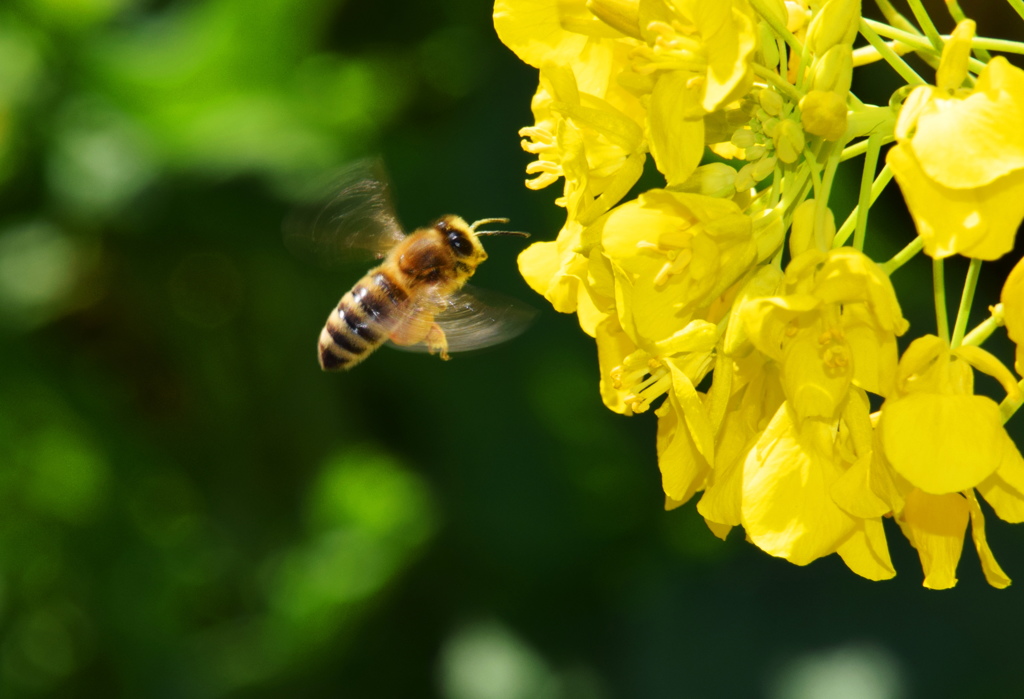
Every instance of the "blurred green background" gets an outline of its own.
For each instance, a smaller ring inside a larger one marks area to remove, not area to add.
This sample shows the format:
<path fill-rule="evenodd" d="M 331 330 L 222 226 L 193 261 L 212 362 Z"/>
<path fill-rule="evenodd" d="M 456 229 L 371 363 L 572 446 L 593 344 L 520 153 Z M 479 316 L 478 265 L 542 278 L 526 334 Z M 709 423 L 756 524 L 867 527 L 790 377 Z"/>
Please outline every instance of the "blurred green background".
<path fill-rule="evenodd" d="M 291 257 L 282 244 L 280 223 L 308 182 L 356 157 L 381 154 L 391 170 L 401 219 L 414 227 L 448 211 L 468 217 L 510 216 L 515 227 L 551 239 L 562 222 L 554 191 L 526 191 L 517 129 L 532 122 L 528 106 L 537 75 L 496 41 L 486 0 L 430 0 L 377 4 L 319 0 L 8 0 L 0 6 L 0 697 L 442 697 L 446 699 L 603 699 L 615 697 L 837 697 L 1012 696 L 1024 689 L 1018 668 L 1024 627 L 1024 529 L 989 519 L 989 540 L 1016 586 L 1000 592 L 986 586 L 968 538 L 957 590 L 924 591 L 916 556 L 894 527 L 889 533 L 899 577 L 883 584 L 858 579 L 835 556 L 802 569 L 759 553 L 735 532 L 726 544 L 713 539 L 691 505 L 664 513 L 650 416 L 623 419 L 604 410 L 597 395 L 595 350 L 571 318 L 545 309 L 531 331 L 512 342 L 450 361 L 383 350 L 349 375 L 324 375 L 317 366 L 314 344 L 327 313 L 366 267 L 328 273 Z M 521 241 L 507 237 L 489 243 L 491 258 L 474 281 L 543 307 L 514 269 Z M 929 282 L 908 272 L 901 281 L 906 303 L 930 329 Z M 894 219 L 893 251 L 910 238 L 906 217 Z M 1024 419 L 1008 424 L 1020 444 Z M 980 295 L 978 319 L 996 291 Z"/>

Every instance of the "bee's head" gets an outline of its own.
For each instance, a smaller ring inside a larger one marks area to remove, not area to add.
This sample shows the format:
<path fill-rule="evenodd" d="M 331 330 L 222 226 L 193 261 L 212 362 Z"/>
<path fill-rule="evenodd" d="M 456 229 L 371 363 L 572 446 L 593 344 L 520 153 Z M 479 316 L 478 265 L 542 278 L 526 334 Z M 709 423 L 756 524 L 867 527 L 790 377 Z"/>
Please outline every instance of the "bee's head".
<path fill-rule="evenodd" d="M 453 253 L 457 261 L 474 268 L 488 258 L 473 226 L 468 225 L 462 218 L 454 215 L 447 215 L 442 217 L 434 224 L 434 228 L 442 238 L 445 244 Z"/>
<path fill-rule="evenodd" d="M 477 230 L 479 226 L 490 223 L 508 223 L 508 218 L 490 218 L 479 220 L 470 225 L 462 218 L 454 215 L 447 215 L 440 218 L 434 225 L 435 230 L 444 237 L 445 242 L 459 261 L 469 264 L 478 264 L 487 259 L 487 254 L 484 250 L 478 236 L 491 235 L 514 235 L 524 237 L 529 237 L 528 233 L 516 231 L 483 231 Z"/>

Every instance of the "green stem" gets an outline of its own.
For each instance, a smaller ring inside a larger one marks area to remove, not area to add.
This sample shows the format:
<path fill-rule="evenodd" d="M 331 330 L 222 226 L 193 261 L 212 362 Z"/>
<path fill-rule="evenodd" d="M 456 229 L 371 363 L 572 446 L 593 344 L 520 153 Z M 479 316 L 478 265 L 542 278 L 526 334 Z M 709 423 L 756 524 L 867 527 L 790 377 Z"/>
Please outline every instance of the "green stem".
<path fill-rule="evenodd" d="M 779 22 L 776 16 L 767 6 L 763 0 L 749 0 L 752 7 L 763 20 L 769 25 L 776 36 L 780 37 L 798 54 L 803 51 L 803 46 L 799 39 L 788 30 L 784 23 Z"/>
<path fill-rule="evenodd" d="M 800 168 L 796 173 L 790 172 L 785 177 L 785 186 L 782 201 L 782 207 L 784 226 L 788 228 L 792 217 L 792 213 L 796 206 L 807 198 L 808 190 L 817 178 L 814 160 L 807 160 L 807 167 Z M 810 153 L 805 151 L 805 158 L 812 157 Z"/>
<path fill-rule="evenodd" d="M 1024 19 L 1024 1 L 1020 0 L 1008 0 L 1008 2 L 1013 9 L 1019 14 L 1022 19 Z"/>
<path fill-rule="evenodd" d="M 922 29 L 934 49 L 941 53 L 944 43 L 938 31 L 920 0 L 907 0 L 910 8 Z"/>
<path fill-rule="evenodd" d="M 830 197 L 831 188 L 833 184 L 835 174 L 840 161 L 841 151 L 836 151 L 834 142 L 825 142 L 823 150 L 819 154 L 819 159 L 823 154 L 825 158 L 824 173 L 822 177 L 822 188 L 821 197 L 827 201 Z"/>
<path fill-rule="evenodd" d="M 935 50 L 931 43 L 918 33 L 900 29 L 888 24 L 865 18 L 862 20 L 881 36 L 897 41 L 917 51 L 935 54 Z"/>
<path fill-rule="evenodd" d="M 809 148 L 805 148 L 804 152 L 805 162 L 812 181 L 815 199 L 821 201 L 820 197 L 822 190 L 822 183 L 816 156 Z"/>
<path fill-rule="evenodd" d="M 916 28 L 900 13 L 896 10 L 888 0 L 875 0 L 875 3 L 879 8 L 888 23 L 893 26 L 902 28 L 908 31 L 916 31 Z"/>
<path fill-rule="evenodd" d="M 997 304 L 993 309 L 991 315 L 983 321 L 964 337 L 961 346 L 980 346 L 987 340 L 996 329 L 1005 325 L 1005 323 L 1001 304 Z"/>
<path fill-rule="evenodd" d="M 926 83 L 912 68 L 889 47 L 869 25 L 867 20 L 861 18 L 859 26 L 859 31 L 900 76 L 910 85 L 922 85 Z"/>
<path fill-rule="evenodd" d="M 916 43 L 922 43 L 922 48 L 916 50 L 919 57 L 934 69 L 937 69 L 940 58 L 935 52 L 931 44 L 926 41 L 921 42 L 921 33 L 915 25 L 892 7 L 888 0 L 875 0 L 892 29 L 902 32 L 905 36 L 912 37 Z"/>
<path fill-rule="evenodd" d="M 844 148 L 841 154 L 841 160 L 845 161 L 863 154 L 867 152 L 869 139 L 864 139 L 854 144 Z M 890 133 L 885 134 L 879 134 L 879 146 L 889 143 L 895 140 L 895 136 Z"/>
<path fill-rule="evenodd" d="M 936 315 L 937 329 L 938 336 L 948 344 L 950 339 L 948 323 L 948 313 L 946 301 L 944 274 L 944 262 L 942 258 L 937 258 L 933 260 L 933 292 Z"/>
<path fill-rule="evenodd" d="M 838 231 L 835 238 L 834 247 L 839 247 L 844 245 L 859 224 L 860 209 L 863 205 L 864 183 L 862 179 L 861 194 L 861 202 L 852 211 Z M 893 174 L 887 163 L 870 186 L 870 194 L 867 206 L 871 206 L 892 179 Z M 864 173 L 873 172 L 874 166 L 870 169 L 865 166 Z M 914 254 L 921 248 L 919 246 Z M 862 246 L 857 248 L 863 250 Z M 866 220 L 864 224 L 866 229 Z"/>
<path fill-rule="evenodd" d="M 951 347 L 955 349 L 962 343 L 980 274 L 982 260 L 972 258 L 969 267 L 963 290 L 951 341 Z"/>
<path fill-rule="evenodd" d="M 798 103 L 804 95 L 791 84 L 782 78 L 779 74 L 772 70 L 756 63 L 751 65 L 756 76 L 763 78 L 781 92 L 788 96 L 794 103 Z"/>
<path fill-rule="evenodd" d="M 971 40 L 971 46 L 979 51 L 990 50 L 1016 54 L 1024 54 L 1024 43 L 1006 40 L 981 37 L 977 37 Z"/>
<path fill-rule="evenodd" d="M 825 145 L 827 157 L 822 178 L 821 189 L 815 196 L 818 205 L 815 210 L 815 221 L 814 225 L 815 239 L 821 242 L 824 238 L 825 222 L 830 210 L 827 206 L 829 201 L 836 171 L 840 161 L 841 151 L 836 149 L 833 143 L 829 142 Z M 831 240 L 826 242 L 831 245 Z"/>
<path fill-rule="evenodd" d="M 923 240 L 918 236 L 898 253 L 889 260 L 880 265 L 885 273 L 890 276 L 897 270 L 923 250 Z"/>
<path fill-rule="evenodd" d="M 869 146 L 865 156 L 862 174 L 860 191 L 857 208 L 856 230 L 854 236 L 854 248 L 862 252 L 864 247 L 869 209 L 877 195 L 874 194 L 874 182 L 880 148 L 880 137 L 876 134 L 871 134 L 869 138 Z"/>
<path fill-rule="evenodd" d="M 771 187 L 771 191 L 767 208 L 774 209 L 778 204 L 781 197 L 783 174 L 783 170 L 781 161 L 777 161 L 772 176 L 773 178 Z"/>
<path fill-rule="evenodd" d="M 889 25 L 868 19 L 861 20 L 876 31 L 879 35 L 895 40 L 912 48 L 918 55 L 932 63 L 937 63 L 940 56 L 936 54 L 931 44 L 918 35 L 895 28 Z M 971 57 L 968 62 L 970 69 L 976 73 L 985 67 L 985 63 Z M 983 39 L 982 43 L 991 49 L 991 43 L 999 40 Z M 943 40 L 948 40 L 950 35 L 940 35 Z M 1018 46 L 1017 52 L 1024 52 L 1024 48 Z M 883 44 L 888 50 L 893 51 L 884 41 Z M 974 48 L 977 44 L 972 40 L 971 44 Z M 1006 42 L 1010 44 L 1015 44 L 1015 42 Z"/>

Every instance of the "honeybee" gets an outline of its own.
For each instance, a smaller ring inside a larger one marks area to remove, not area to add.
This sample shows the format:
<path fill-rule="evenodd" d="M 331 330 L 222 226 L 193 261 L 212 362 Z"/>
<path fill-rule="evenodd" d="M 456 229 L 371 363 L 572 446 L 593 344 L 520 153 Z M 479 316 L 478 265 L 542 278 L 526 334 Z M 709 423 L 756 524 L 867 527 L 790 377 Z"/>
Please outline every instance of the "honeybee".
<path fill-rule="evenodd" d="M 449 353 L 485 347 L 507 340 L 523 331 L 534 312 L 513 300 L 466 287 L 466 283 L 487 256 L 479 238 L 486 235 L 511 235 L 529 237 L 525 232 L 498 230 L 478 230 L 481 225 L 509 222 L 503 218 L 487 218 L 469 224 L 459 216 L 446 215 L 406 236 L 397 220 L 383 169 L 377 161 L 362 161 L 348 168 L 335 183 L 336 194 L 316 212 L 312 226 L 293 218 L 286 226 L 286 240 L 301 253 L 311 253 L 329 263 L 349 257 L 353 251 L 367 250 L 384 259 L 343 295 L 328 317 L 318 339 L 318 358 L 324 371 L 350 370 L 387 341 L 400 348 L 426 351 L 448 361 Z"/>

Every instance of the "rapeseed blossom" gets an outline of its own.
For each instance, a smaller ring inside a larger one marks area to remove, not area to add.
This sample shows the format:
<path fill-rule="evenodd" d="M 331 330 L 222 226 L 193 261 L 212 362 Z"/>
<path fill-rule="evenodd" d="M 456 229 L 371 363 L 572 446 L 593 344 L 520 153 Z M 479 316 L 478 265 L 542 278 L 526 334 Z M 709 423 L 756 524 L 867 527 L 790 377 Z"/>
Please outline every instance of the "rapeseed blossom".
<path fill-rule="evenodd" d="M 609 409 L 625 416 L 653 412 L 658 424 L 655 448 L 667 510 L 694 499 L 711 532 L 723 538 L 738 526 L 757 548 L 801 566 L 835 552 L 854 573 L 874 581 L 893 577 L 888 538 L 901 532 L 919 554 L 926 588 L 953 587 L 968 526 L 987 581 L 998 588 L 1011 583 L 986 542 L 985 510 L 1006 522 L 1024 522 L 1024 460 L 1006 425 L 1024 402 L 1024 259 L 1016 263 L 984 322 L 970 330 L 967 323 L 983 263 L 1012 254 L 1024 213 L 1024 72 L 989 51 L 1021 46 L 977 37 L 975 24 L 951 4 L 956 30 L 941 36 L 916 0 L 912 0 L 920 29 L 882 2 L 887 24 L 863 18 L 860 0 L 495 0 L 494 19 L 499 38 L 538 73 L 532 124 L 520 130 L 523 148 L 536 158 L 526 168 L 532 190 L 561 185 L 554 203 L 565 210 L 565 223 L 553 239 L 533 243 L 518 258 L 522 277 L 558 311 L 576 314 L 582 330 L 596 340 L 599 395 Z M 885 228 L 868 215 L 875 199 L 894 177 L 915 223 L 898 255 L 878 261 L 865 254 L 865 240 Z M 901 309 L 900 267 L 922 252 L 933 261 L 936 325 L 911 328 Z M 850 92 L 856 67 L 884 60 L 906 84 L 876 106 Z M 835 184 L 840 165 L 863 158 L 857 207 L 837 226 Z M 971 260 L 955 323 L 948 325 L 943 259 L 957 254 Z M 979 346 L 1002 327 L 1016 348 L 1015 358 L 999 358 Z M 995 398 L 975 393 L 975 373 L 991 376 L 1003 389 Z M 936 70 L 933 76 L 919 75 L 899 57 L 912 50 Z M 636 193 L 642 173 L 661 181 Z"/>

